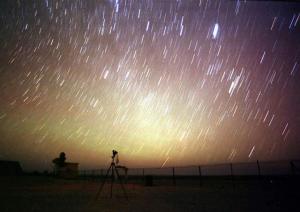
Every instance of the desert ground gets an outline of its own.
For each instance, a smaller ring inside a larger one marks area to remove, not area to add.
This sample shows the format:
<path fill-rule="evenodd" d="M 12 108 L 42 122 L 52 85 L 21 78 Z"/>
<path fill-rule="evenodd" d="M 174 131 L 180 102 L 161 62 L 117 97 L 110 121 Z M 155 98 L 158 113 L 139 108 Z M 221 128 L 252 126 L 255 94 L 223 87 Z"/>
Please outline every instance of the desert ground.
<path fill-rule="evenodd" d="M 4 177 L 0 178 L 0 211 L 4 212 L 9 211 L 145 211 L 240 211 L 295 211 L 299 206 L 298 201 L 300 200 L 298 179 L 273 180 L 271 179 L 256 181 L 258 180 L 238 181 L 233 182 L 214 179 L 203 181 L 201 185 L 195 182 L 186 184 L 177 179 L 176 187 L 169 183 L 155 183 L 150 187 L 144 186 L 142 181 L 129 181 L 125 186 L 126 191 L 128 196 L 127 200 L 119 183 L 113 184 L 113 195 L 110 199 L 110 182 L 106 183 L 98 199 L 94 200 L 101 184 L 101 180 L 82 179 L 78 180 L 67 180 L 41 176 L 23 176 L 21 177 Z"/>

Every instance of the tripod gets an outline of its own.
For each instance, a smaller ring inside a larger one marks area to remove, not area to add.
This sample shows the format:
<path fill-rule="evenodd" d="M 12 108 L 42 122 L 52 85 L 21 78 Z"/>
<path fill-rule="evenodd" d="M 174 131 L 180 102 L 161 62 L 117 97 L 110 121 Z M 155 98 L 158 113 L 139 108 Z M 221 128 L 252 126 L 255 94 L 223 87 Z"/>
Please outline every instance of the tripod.
<path fill-rule="evenodd" d="M 112 198 L 112 193 L 113 185 L 115 178 L 115 172 L 119 180 L 124 194 L 127 200 L 128 200 L 128 197 L 124 186 L 122 180 L 120 176 L 117 168 L 114 161 L 115 154 L 113 154 L 112 158 L 112 162 L 110 166 L 107 170 L 104 180 L 101 185 L 96 195 L 96 196 L 95 200 L 97 200 L 101 193 L 103 189 L 104 185 L 105 184 L 110 171 L 111 171 L 111 179 L 110 194 L 110 198 Z"/>

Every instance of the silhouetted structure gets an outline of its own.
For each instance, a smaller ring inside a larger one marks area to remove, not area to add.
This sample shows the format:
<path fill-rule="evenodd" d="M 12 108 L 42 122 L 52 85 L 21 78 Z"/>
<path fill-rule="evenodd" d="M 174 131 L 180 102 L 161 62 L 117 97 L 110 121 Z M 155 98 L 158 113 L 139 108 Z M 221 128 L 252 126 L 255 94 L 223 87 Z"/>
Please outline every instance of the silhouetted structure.
<path fill-rule="evenodd" d="M 19 162 L 17 161 L 6 161 L 0 160 L 0 176 L 14 176 L 21 175 L 23 172 Z"/>
<path fill-rule="evenodd" d="M 78 173 L 78 168 L 79 164 L 77 163 L 64 162 L 66 161 L 66 156 L 64 152 L 61 152 L 59 158 L 55 158 L 52 162 L 55 164 L 54 171 L 54 175 L 59 177 L 66 178 L 73 178 L 77 177 Z"/>
<path fill-rule="evenodd" d="M 52 162 L 56 165 L 54 166 L 61 167 L 65 166 L 65 163 L 66 157 L 64 152 L 61 152 L 59 156 L 59 158 L 52 159 L 54 160 Z"/>
<path fill-rule="evenodd" d="M 153 176 L 151 175 L 146 175 L 145 178 L 145 186 L 153 186 Z"/>

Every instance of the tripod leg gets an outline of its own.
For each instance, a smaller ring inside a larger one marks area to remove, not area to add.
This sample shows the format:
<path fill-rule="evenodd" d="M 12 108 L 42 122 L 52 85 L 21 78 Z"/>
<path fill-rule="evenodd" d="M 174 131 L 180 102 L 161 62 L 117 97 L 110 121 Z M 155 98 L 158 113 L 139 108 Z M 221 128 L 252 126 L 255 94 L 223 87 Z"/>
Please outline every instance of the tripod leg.
<path fill-rule="evenodd" d="M 114 166 L 112 166 L 111 171 L 112 169 L 111 174 L 111 187 L 110 194 L 110 198 L 112 198 L 112 192 L 114 180 L 115 175 L 114 177 Z"/>
<path fill-rule="evenodd" d="M 97 200 L 103 188 L 105 183 L 110 170 L 111 168 L 112 170 L 112 166 L 111 165 L 108 169 L 103 182 L 102 183 L 96 195 L 95 201 L 96 200 Z"/>
<path fill-rule="evenodd" d="M 122 179 L 119 174 L 117 168 L 115 168 L 116 173 L 119 180 L 121 184 L 122 189 L 127 200 L 128 200 L 128 198 L 125 188 L 123 184 Z"/>

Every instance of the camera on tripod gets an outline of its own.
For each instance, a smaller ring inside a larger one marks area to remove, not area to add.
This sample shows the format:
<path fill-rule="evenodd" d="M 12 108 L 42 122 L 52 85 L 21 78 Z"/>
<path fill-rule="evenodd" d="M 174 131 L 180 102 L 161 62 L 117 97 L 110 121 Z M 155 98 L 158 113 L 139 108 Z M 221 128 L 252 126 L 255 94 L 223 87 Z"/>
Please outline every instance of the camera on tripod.
<path fill-rule="evenodd" d="M 118 155 L 118 151 L 114 150 L 112 150 L 112 154 L 111 159 L 112 157 L 112 162 L 110 166 L 107 170 L 104 180 L 101 185 L 101 186 L 98 191 L 95 199 L 99 199 L 98 198 L 103 188 L 106 181 L 106 179 L 109 175 L 110 174 L 111 183 L 110 196 L 112 199 L 112 190 L 114 181 L 117 179 L 120 181 L 122 189 L 127 200 L 128 200 L 128 197 L 124 186 L 120 175 L 118 169 L 123 169 L 125 172 L 125 179 L 127 179 L 127 174 L 128 168 L 125 166 L 116 165 L 119 163 Z M 116 163 L 115 161 L 116 158 Z"/>

